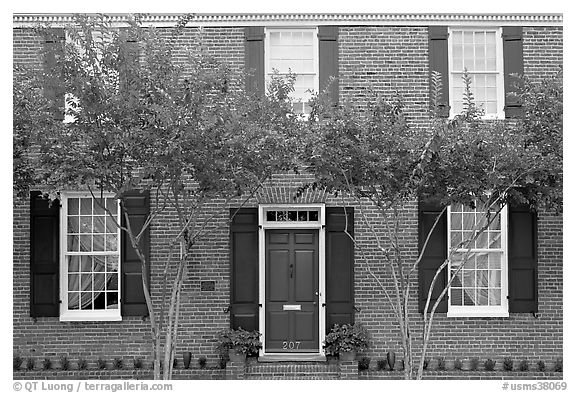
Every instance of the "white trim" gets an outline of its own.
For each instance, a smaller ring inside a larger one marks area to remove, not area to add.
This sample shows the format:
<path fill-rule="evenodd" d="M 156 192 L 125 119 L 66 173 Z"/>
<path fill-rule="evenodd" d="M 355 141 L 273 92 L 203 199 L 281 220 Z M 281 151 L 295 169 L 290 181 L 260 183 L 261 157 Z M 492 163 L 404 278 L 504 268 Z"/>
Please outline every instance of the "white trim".
<path fill-rule="evenodd" d="M 258 237 L 259 247 L 259 324 L 263 346 L 258 355 L 262 357 L 267 355 L 265 346 L 266 340 L 265 307 L 266 303 L 265 268 L 266 255 L 265 236 L 265 230 L 270 229 L 317 229 L 319 234 L 318 241 L 319 275 L 318 273 L 319 281 L 318 285 L 319 291 L 318 300 L 319 330 L 319 345 L 318 352 L 314 352 L 303 354 L 301 356 L 318 355 L 324 355 L 322 344 L 325 339 L 325 327 L 326 323 L 325 308 L 321 306 L 325 303 L 325 204 L 260 204 L 258 208 L 259 238 Z M 294 221 L 286 221 L 271 223 L 267 223 L 265 219 L 265 215 L 268 210 L 280 210 L 308 210 L 317 209 L 319 213 L 319 219 L 317 222 L 309 223 Z M 273 353 L 274 356 L 283 357 L 294 357 L 295 353 Z"/>
<path fill-rule="evenodd" d="M 122 321 L 121 310 L 121 296 L 122 292 L 121 281 L 121 252 L 120 229 L 117 228 L 118 247 L 116 252 L 93 252 L 89 255 L 118 255 L 118 308 L 105 310 L 68 310 L 68 265 L 66 262 L 67 255 L 86 255 L 85 253 L 73 252 L 67 252 L 67 234 L 68 198 L 93 198 L 90 192 L 80 191 L 65 191 L 60 193 L 61 195 L 62 207 L 60 213 L 60 272 L 59 276 L 60 286 L 60 321 Z M 114 198 L 114 193 L 103 193 L 101 198 Z M 120 219 L 120 201 L 117 199 L 117 210 L 118 214 L 117 219 Z"/>
<path fill-rule="evenodd" d="M 501 271 L 501 282 L 500 293 L 501 297 L 499 306 L 452 306 L 450 301 L 451 291 L 448 287 L 447 296 L 448 308 L 447 317 L 509 317 L 508 290 L 509 292 L 508 283 L 508 207 L 506 204 L 500 212 L 501 227 L 500 232 L 502 258 Z M 447 242 L 448 254 L 450 254 L 451 246 L 451 206 L 448 206 L 447 211 Z M 471 252 L 480 251 L 498 251 L 495 249 L 490 249 L 486 250 L 480 249 L 471 249 Z M 449 276 L 451 273 L 451 264 L 449 261 L 447 269 Z"/>
<path fill-rule="evenodd" d="M 512 14 L 472 13 L 318 13 L 302 13 L 298 14 L 278 13 L 271 14 L 261 13 L 240 13 L 236 14 L 228 13 L 196 13 L 186 25 L 191 27 L 210 26 L 228 26 L 232 27 L 245 26 L 292 26 L 349 25 L 366 26 L 370 25 L 381 26 L 424 26 L 437 25 L 460 26 L 472 25 L 479 26 L 563 26 L 563 13 L 522 13 Z M 33 27 L 39 23 L 48 23 L 55 27 L 62 26 L 73 22 L 73 14 L 13 14 L 13 27 L 17 28 L 28 27 Z M 178 13 L 149 14 L 143 18 L 143 26 L 173 27 L 184 14 Z M 126 13 L 122 14 L 108 14 L 113 26 L 127 26 L 126 19 Z"/>
<path fill-rule="evenodd" d="M 496 71 L 492 72 L 496 77 L 497 103 L 497 110 L 496 115 L 485 115 L 481 118 L 488 120 L 495 119 L 505 119 L 505 97 L 504 74 L 504 60 L 502 31 L 502 27 L 478 26 L 463 26 L 457 27 L 448 27 L 448 81 L 444 82 L 448 85 L 449 102 L 450 110 L 449 118 L 453 119 L 457 113 L 454 112 L 454 107 L 453 103 L 454 95 L 452 91 L 451 83 L 453 71 L 452 50 L 452 33 L 454 30 L 459 31 L 494 31 L 496 38 Z M 475 72 L 469 72 L 469 76 L 477 73 Z M 487 74 L 491 72 L 478 72 L 481 74 Z"/>

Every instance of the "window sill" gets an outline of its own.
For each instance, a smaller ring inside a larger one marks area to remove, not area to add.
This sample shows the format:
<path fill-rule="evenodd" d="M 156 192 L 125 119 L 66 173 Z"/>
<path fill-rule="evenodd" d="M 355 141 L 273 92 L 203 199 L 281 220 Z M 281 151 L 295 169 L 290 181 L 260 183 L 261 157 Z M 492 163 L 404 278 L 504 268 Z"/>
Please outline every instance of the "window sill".
<path fill-rule="evenodd" d="M 497 310 L 492 311 L 488 310 L 458 310 L 456 311 L 448 311 L 447 316 L 449 318 L 463 318 L 461 317 L 470 318 L 480 317 L 485 318 L 509 318 L 509 311 Z"/>
<path fill-rule="evenodd" d="M 96 321 L 106 322 L 111 321 L 122 321 L 122 316 L 117 312 L 114 313 L 93 311 L 80 311 L 76 312 L 70 312 L 64 313 L 60 315 L 60 322 L 73 322 Z"/>

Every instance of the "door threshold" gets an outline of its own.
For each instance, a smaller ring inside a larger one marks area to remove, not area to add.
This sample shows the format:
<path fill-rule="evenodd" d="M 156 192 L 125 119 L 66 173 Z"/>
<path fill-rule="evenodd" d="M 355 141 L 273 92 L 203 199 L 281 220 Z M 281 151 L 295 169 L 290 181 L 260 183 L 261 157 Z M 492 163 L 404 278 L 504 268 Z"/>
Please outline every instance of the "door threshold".
<path fill-rule="evenodd" d="M 326 360 L 325 355 L 315 354 L 314 353 L 308 354 L 283 354 L 269 354 L 263 355 L 258 357 L 258 362 L 320 362 L 325 362 Z"/>

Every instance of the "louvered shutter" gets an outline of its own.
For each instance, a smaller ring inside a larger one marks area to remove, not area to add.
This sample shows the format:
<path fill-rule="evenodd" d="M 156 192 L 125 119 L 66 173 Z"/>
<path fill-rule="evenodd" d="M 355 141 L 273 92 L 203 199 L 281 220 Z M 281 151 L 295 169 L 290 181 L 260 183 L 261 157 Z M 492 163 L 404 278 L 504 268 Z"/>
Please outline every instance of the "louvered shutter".
<path fill-rule="evenodd" d="M 437 270 L 447 258 L 447 214 L 445 212 L 436 226 L 429 240 L 418 268 L 419 276 L 419 311 L 424 313 L 424 310 L 430 286 Z M 419 253 L 422 250 L 428 234 L 432 228 L 437 217 L 442 211 L 442 207 L 432 203 L 419 202 L 419 217 L 418 240 Z M 437 280 L 433 290 L 429 308 L 430 310 L 442 291 L 446 287 L 447 281 L 447 273 L 445 269 Z M 436 311 L 446 313 L 448 308 L 447 296 L 443 297 Z"/>
<path fill-rule="evenodd" d="M 326 328 L 328 332 L 335 324 L 349 324 L 354 323 L 354 243 L 345 232 L 346 226 L 348 220 L 348 231 L 353 237 L 354 231 L 354 208 L 335 208 L 326 208 L 326 225 L 325 229 L 326 243 Z"/>
<path fill-rule="evenodd" d="M 142 280 L 142 264 L 130 241 L 125 231 L 122 231 L 121 238 L 121 296 L 122 316 L 148 316 L 148 310 L 144 294 Z M 124 207 L 127 211 L 132 229 L 135 234 L 139 233 L 149 214 L 150 208 L 150 202 L 149 191 L 140 192 L 138 191 L 133 191 L 126 194 L 123 201 Z M 140 240 L 140 248 L 144 253 L 147 263 L 147 269 L 145 273 L 147 277 L 148 283 L 150 283 L 150 231 L 149 226 L 144 232 Z M 125 218 L 122 213 L 122 226 L 126 225 Z"/>
<path fill-rule="evenodd" d="M 509 206 L 508 239 L 509 243 L 508 248 L 509 308 L 509 312 L 516 312 L 520 313 L 525 312 L 538 312 L 538 276 L 537 253 L 537 215 L 526 206 Z"/>
<path fill-rule="evenodd" d="M 334 105 L 338 104 L 339 98 L 338 67 L 338 26 L 318 26 L 319 64 L 319 88 L 321 92 L 327 87 L 331 77 L 337 78 L 330 85 L 330 96 Z"/>
<path fill-rule="evenodd" d="M 240 327 L 248 331 L 258 330 L 259 306 L 259 289 L 258 266 L 259 262 L 258 251 L 258 212 L 256 208 L 242 208 L 240 209 L 230 209 L 230 215 L 232 219 L 230 230 L 231 264 L 230 303 L 231 327 L 235 329 Z"/>
<path fill-rule="evenodd" d="M 245 27 L 245 71 L 247 72 L 246 79 L 246 91 L 262 94 L 265 94 L 265 83 L 264 46 L 264 27 Z"/>
<path fill-rule="evenodd" d="M 503 49 L 504 69 L 505 103 L 505 118 L 514 118 L 522 116 L 522 107 L 518 98 L 508 94 L 517 90 L 514 86 L 515 80 L 510 74 L 522 75 L 524 73 L 523 54 L 522 26 L 507 26 L 502 28 Z"/>
<path fill-rule="evenodd" d="M 440 101 L 440 115 L 446 117 L 449 115 L 449 85 L 448 60 L 448 30 L 447 26 L 429 26 L 429 65 L 430 77 L 433 71 L 440 73 L 442 80 L 442 85 Z M 432 84 L 431 86 L 430 93 L 430 97 L 432 97 Z"/>
<path fill-rule="evenodd" d="M 63 85 L 58 72 L 57 61 L 63 54 L 63 45 L 65 41 L 65 31 L 61 28 L 54 28 L 48 30 L 44 38 L 43 67 L 46 77 L 44 88 L 44 96 L 53 104 L 51 109 L 56 120 L 63 120 L 64 116 L 65 98 Z"/>
<path fill-rule="evenodd" d="M 30 196 L 30 316 L 37 317 L 59 316 L 60 301 L 59 296 L 59 224 L 60 204 L 57 199 L 50 204 L 49 199 L 44 199 L 39 191 L 31 191 Z"/>

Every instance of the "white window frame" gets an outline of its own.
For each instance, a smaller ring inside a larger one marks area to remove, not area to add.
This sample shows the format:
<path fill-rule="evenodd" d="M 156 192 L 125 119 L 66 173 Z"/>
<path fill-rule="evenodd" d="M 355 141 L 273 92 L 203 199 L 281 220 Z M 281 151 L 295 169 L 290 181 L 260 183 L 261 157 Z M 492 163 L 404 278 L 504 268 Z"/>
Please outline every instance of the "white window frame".
<path fill-rule="evenodd" d="M 505 98 L 504 75 L 504 59 L 503 52 L 502 31 L 502 27 L 479 27 L 448 27 L 448 81 L 444 82 L 448 84 L 450 113 L 448 117 L 453 118 L 460 113 L 455 113 L 453 104 L 454 96 L 452 89 L 451 82 L 453 73 L 461 73 L 453 70 L 453 61 L 452 57 L 453 47 L 453 31 L 491 31 L 495 32 L 496 38 L 496 72 L 494 72 L 496 75 L 497 101 L 497 110 L 496 114 L 486 114 L 481 118 L 486 120 L 495 119 L 505 119 Z M 470 76 L 475 72 L 468 71 Z M 485 71 L 480 74 L 486 74 Z"/>
<path fill-rule="evenodd" d="M 121 321 L 121 296 L 122 292 L 121 281 L 121 236 L 120 229 L 117 227 L 117 236 L 118 242 L 117 251 L 113 254 L 110 252 L 92 252 L 91 255 L 118 255 L 118 308 L 105 310 L 68 310 L 68 269 L 67 256 L 71 254 L 67 251 L 68 213 L 68 198 L 88 198 L 93 199 L 90 192 L 72 191 L 65 191 L 60 193 L 62 206 L 60 217 L 60 287 L 60 321 Z M 117 199 L 117 220 L 120 220 L 120 201 Z M 115 194 L 109 193 L 103 193 L 102 198 L 113 198 Z"/>
<path fill-rule="evenodd" d="M 448 307 L 447 317 L 509 317 L 508 294 L 508 207 L 506 204 L 500 212 L 501 228 L 501 243 L 502 255 L 501 276 L 500 305 L 496 306 L 481 306 L 471 305 L 467 306 L 461 305 L 462 306 L 451 305 L 451 285 L 448 289 L 447 295 Z M 447 226 L 448 236 L 447 247 L 449 256 L 451 249 L 451 214 L 452 206 L 448 206 L 447 211 Z M 479 249 L 471 248 L 470 253 L 478 252 L 493 251 L 495 249 Z M 452 264 L 450 259 L 447 269 L 450 276 L 452 273 Z M 468 249 L 465 248 L 457 250 L 464 251 Z"/>
<path fill-rule="evenodd" d="M 318 33 L 318 27 L 265 27 L 265 34 L 264 56 L 265 70 L 265 80 L 266 90 L 271 79 L 269 75 L 273 72 L 272 68 L 270 66 L 270 32 L 292 32 L 301 31 L 312 32 L 314 37 L 313 41 L 314 65 L 314 82 L 313 91 L 318 94 L 319 90 L 319 56 Z M 305 117 L 309 114 L 303 114 Z"/>

